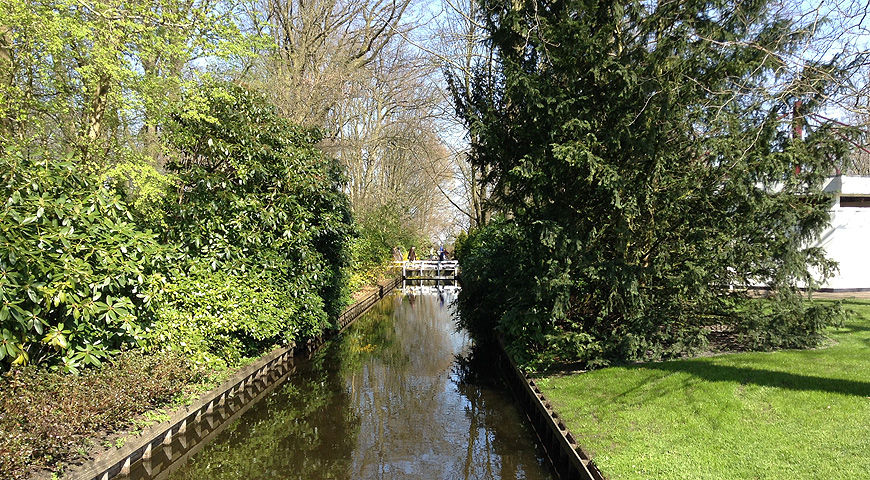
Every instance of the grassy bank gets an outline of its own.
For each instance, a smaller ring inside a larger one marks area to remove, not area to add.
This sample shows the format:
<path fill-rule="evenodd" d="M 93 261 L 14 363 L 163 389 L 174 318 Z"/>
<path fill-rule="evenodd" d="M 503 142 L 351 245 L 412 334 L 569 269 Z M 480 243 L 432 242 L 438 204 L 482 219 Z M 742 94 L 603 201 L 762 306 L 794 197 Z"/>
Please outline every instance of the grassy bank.
<path fill-rule="evenodd" d="M 771 479 L 816 478 L 839 479 L 870 478 L 870 377 L 870 302 L 856 302 L 845 305 L 857 313 L 848 318 L 842 328 L 830 329 L 831 345 L 813 350 L 764 353 L 742 353 L 609 368 L 580 374 L 548 376 L 538 384 L 603 473 L 610 479 Z"/>

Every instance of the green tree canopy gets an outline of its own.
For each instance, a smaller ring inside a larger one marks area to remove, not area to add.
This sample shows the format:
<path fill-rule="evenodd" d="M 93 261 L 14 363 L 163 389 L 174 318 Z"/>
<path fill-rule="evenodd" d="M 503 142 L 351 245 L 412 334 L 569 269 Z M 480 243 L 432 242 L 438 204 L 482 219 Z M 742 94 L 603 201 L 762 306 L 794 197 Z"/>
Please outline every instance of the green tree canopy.
<path fill-rule="evenodd" d="M 767 0 L 744 1 L 607 2 L 572 0 L 551 2 L 482 0 L 491 41 L 499 57 L 499 68 L 480 85 L 499 85 L 494 95 L 455 88 L 457 107 L 473 132 L 473 162 L 484 170 L 503 209 L 512 214 L 510 233 L 518 230 L 533 241 L 515 243 L 530 250 L 517 255 L 517 274 L 527 288 L 506 301 L 498 323 L 517 353 L 542 352 L 566 334 L 582 340 L 553 354 L 563 360 L 597 363 L 672 355 L 704 344 L 704 327 L 716 324 L 731 325 L 756 347 L 813 344 L 830 312 L 797 302 L 799 281 L 812 285 L 811 270 L 826 276 L 833 266 L 811 242 L 828 222 L 829 200 L 818 191 L 831 162 L 819 146 L 832 144 L 822 128 L 803 137 L 792 133 L 802 113 L 817 108 L 829 85 L 821 80 L 839 75 L 837 59 L 792 73 L 783 61 L 809 37 L 794 22 L 776 15 Z M 777 293 L 769 302 L 747 302 L 747 291 L 728 288 L 764 284 Z"/>
<path fill-rule="evenodd" d="M 245 1 L 157 0 L 150 2 L 126 2 L 111 0 L 8 0 L 0 11 L 0 144 L 40 144 L 62 152 L 75 152 L 84 167 L 100 171 L 123 162 L 126 156 L 144 149 L 153 157 L 157 152 L 157 128 L 163 126 L 164 116 L 179 99 L 182 89 L 194 86 L 207 64 L 213 69 L 223 68 L 231 60 L 247 54 L 259 38 L 240 31 L 236 14 L 247 5 Z"/>

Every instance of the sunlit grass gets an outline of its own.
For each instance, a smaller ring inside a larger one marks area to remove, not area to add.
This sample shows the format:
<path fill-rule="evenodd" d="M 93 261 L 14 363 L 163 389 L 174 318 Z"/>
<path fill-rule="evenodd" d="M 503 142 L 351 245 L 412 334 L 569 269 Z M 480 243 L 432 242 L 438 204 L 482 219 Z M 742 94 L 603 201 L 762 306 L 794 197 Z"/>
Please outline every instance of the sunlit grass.
<path fill-rule="evenodd" d="M 848 304 L 857 313 L 846 320 L 844 327 L 829 331 L 833 344 L 821 349 L 764 353 L 746 353 L 610 368 L 576 375 L 544 377 L 540 382 L 543 391 L 605 475 L 611 479 L 783 479 L 806 478 L 845 479 L 870 478 L 870 302 Z"/>

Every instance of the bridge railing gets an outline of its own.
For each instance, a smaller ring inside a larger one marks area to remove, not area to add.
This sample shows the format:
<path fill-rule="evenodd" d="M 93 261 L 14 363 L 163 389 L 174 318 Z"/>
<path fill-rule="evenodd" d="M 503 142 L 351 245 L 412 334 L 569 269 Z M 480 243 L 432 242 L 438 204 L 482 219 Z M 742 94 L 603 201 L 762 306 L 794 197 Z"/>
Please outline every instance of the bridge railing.
<path fill-rule="evenodd" d="M 458 261 L 454 260 L 437 261 L 429 260 L 418 260 L 412 261 L 393 262 L 396 267 L 401 269 L 403 279 L 426 280 L 454 280 L 458 277 L 460 268 Z"/>
<path fill-rule="evenodd" d="M 404 260 L 406 261 L 394 261 L 393 265 L 404 269 L 413 270 L 455 270 L 459 268 L 459 262 L 455 260 L 447 260 L 443 261 L 431 260 L 420 260 L 410 261 Z"/>

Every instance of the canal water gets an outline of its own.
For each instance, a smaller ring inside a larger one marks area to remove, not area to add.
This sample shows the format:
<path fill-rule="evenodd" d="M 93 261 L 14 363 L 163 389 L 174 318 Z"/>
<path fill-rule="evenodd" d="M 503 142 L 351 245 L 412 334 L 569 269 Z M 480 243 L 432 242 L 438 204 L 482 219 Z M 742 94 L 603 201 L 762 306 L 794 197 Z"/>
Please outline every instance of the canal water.
<path fill-rule="evenodd" d="M 524 421 L 507 389 L 498 382 L 494 362 L 477 353 L 466 333 L 456 331 L 450 304 L 457 291 L 452 287 L 414 287 L 387 297 L 302 365 L 270 394 L 238 418 L 180 467 L 173 466 L 169 479 L 180 480 L 251 479 L 542 479 L 555 478 L 542 452 L 535 446 L 533 431 Z"/>

